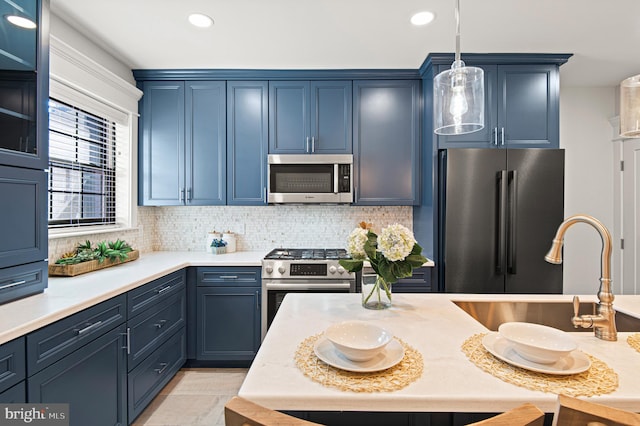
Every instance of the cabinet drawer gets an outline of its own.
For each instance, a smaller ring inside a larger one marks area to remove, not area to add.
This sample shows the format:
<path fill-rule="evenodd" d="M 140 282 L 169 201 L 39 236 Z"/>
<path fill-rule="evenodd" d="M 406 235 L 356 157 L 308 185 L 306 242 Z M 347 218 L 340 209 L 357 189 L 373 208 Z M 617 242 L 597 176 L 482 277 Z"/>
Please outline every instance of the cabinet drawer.
<path fill-rule="evenodd" d="M 24 379 L 26 375 L 25 358 L 25 340 L 23 336 L 19 338 L 11 341 L 0 346 L 0 392 L 2 392 L 13 386 Z"/>
<path fill-rule="evenodd" d="M 27 370 L 29 376 L 43 369 L 105 333 L 120 324 L 124 323 L 126 315 L 126 295 L 120 295 L 49 325 L 27 335 Z"/>
<path fill-rule="evenodd" d="M 197 286 L 228 286 L 232 285 L 243 286 L 261 286 L 261 273 L 259 267 L 215 268 L 217 267 L 205 268 L 197 268 Z"/>
<path fill-rule="evenodd" d="M 134 419 L 138 416 L 157 394 L 167 382 L 171 379 L 184 363 L 186 359 L 186 336 L 185 329 L 182 328 L 151 355 L 142 362 L 132 371 L 128 374 L 128 403 L 129 423 L 132 423 Z"/>
<path fill-rule="evenodd" d="M 25 381 L 22 381 L 17 384 L 4 392 L 0 392 L 0 404 L 21 403 L 26 403 L 26 386 Z"/>
<path fill-rule="evenodd" d="M 41 261 L 18 266 L 0 269 L 0 304 L 8 302 L 44 291 L 47 286 L 47 261 Z"/>
<path fill-rule="evenodd" d="M 150 282 L 127 293 L 128 313 L 128 317 L 131 318 L 151 306 L 158 302 L 174 295 L 185 288 L 185 269 L 175 272 L 163 277 Z"/>
<path fill-rule="evenodd" d="M 178 329 L 184 327 L 186 322 L 186 305 L 184 292 L 181 292 L 149 309 L 145 311 L 128 322 L 129 343 L 128 366 L 129 372 L 147 356 L 155 350 L 159 345 Z"/>

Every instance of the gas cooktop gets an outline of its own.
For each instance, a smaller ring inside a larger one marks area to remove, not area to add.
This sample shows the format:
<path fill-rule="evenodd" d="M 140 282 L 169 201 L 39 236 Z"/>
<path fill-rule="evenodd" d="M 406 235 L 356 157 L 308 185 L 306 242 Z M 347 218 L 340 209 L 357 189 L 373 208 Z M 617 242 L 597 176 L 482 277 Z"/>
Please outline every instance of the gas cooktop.
<path fill-rule="evenodd" d="M 273 250 L 266 255 L 264 259 L 271 260 L 331 260 L 348 259 L 350 257 L 345 249 L 297 249 L 289 249 L 279 248 Z"/>

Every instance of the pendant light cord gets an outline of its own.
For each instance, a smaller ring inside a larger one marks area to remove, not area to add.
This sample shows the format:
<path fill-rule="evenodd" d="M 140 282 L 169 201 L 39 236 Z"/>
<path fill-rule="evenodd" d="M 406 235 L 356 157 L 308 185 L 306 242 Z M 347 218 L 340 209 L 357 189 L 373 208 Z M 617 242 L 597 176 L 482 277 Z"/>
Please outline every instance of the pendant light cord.
<path fill-rule="evenodd" d="M 460 21 L 459 4 L 459 0 L 455 0 L 455 9 L 456 31 L 456 43 L 455 62 L 459 62 L 461 60 L 460 49 Z"/>

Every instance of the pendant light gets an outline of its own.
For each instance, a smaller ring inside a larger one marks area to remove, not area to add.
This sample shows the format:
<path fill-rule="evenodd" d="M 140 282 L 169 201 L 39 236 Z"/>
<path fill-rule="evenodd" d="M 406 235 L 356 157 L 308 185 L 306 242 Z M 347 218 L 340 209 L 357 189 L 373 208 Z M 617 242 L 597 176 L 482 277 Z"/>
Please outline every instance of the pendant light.
<path fill-rule="evenodd" d="M 443 71 L 434 78 L 434 133 L 442 135 L 453 135 L 469 133 L 481 130 L 484 126 L 484 73 L 481 68 L 465 66 L 464 62 L 460 59 L 460 25 L 459 0 L 455 0 L 456 36 L 456 47 L 455 58 L 450 70 Z"/>
<path fill-rule="evenodd" d="M 640 138 L 640 74 L 629 78 L 622 81 L 620 87 L 620 136 L 632 138 Z"/>

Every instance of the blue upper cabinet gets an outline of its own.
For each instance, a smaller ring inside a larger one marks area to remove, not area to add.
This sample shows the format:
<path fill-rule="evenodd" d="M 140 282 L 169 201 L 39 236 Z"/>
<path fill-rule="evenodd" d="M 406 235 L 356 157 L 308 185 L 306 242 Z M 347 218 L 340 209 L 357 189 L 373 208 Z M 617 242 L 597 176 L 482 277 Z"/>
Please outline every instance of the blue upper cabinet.
<path fill-rule="evenodd" d="M 269 86 L 269 153 L 285 154 L 352 153 L 352 81 L 303 81 L 270 81 Z"/>
<path fill-rule="evenodd" d="M 485 70 L 485 127 L 480 131 L 468 134 L 452 136 L 437 136 L 437 148 L 559 148 L 559 67 L 571 55 L 544 55 L 521 57 L 517 55 L 470 55 L 470 58 L 463 59 L 467 65 L 477 66 Z M 451 67 L 450 63 L 433 65 L 434 75 Z M 442 62 L 446 62 L 442 57 L 435 57 Z"/>
<path fill-rule="evenodd" d="M 42 170 L 47 168 L 48 160 L 48 110 L 47 112 L 49 67 L 48 0 L 26 0 L 18 2 L 6 0 L 0 0 L 0 76 L 0 164 Z M 11 15 L 16 15 L 33 21 L 36 27 L 31 29 L 19 27 L 11 23 L 5 18 Z"/>
<path fill-rule="evenodd" d="M 141 116 L 139 148 L 139 205 L 215 205 L 226 204 L 226 93 L 224 81 L 144 81 L 141 86 L 144 95 L 141 101 Z"/>
<path fill-rule="evenodd" d="M 268 133 L 268 81 L 227 81 L 227 205 L 266 205 Z"/>
<path fill-rule="evenodd" d="M 420 80 L 361 80 L 354 82 L 354 145 L 355 205 L 413 205 L 419 203 L 420 113 Z"/>

